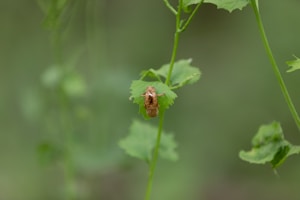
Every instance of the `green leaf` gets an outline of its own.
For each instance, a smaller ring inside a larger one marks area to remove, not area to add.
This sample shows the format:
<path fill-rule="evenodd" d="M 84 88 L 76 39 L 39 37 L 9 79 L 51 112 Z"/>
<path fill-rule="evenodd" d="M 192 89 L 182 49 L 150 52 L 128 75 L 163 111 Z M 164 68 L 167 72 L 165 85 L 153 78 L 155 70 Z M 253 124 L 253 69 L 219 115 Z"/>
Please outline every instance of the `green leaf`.
<path fill-rule="evenodd" d="M 260 126 L 260 127 L 257 134 L 256 134 L 252 140 L 252 145 L 255 147 L 259 147 L 265 144 L 267 144 L 273 142 L 282 141 L 284 138 L 281 126 L 280 125 L 278 122 L 275 121 L 270 124 Z"/>
<path fill-rule="evenodd" d="M 292 145 L 288 154 L 288 156 L 294 155 L 295 154 L 299 154 L 300 152 L 300 146 L 298 146 Z"/>
<path fill-rule="evenodd" d="M 174 63 L 174 65 L 170 81 L 171 83 L 171 89 L 176 89 L 181 87 L 187 84 L 192 84 L 199 80 L 201 75 L 201 73 L 199 69 L 195 67 L 191 66 L 192 59 L 188 59 L 184 60 L 180 60 Z M 153 78 L 161 82 L 163 81 L 162 78 L 165 79 L 168 75 L 169 68 L 170 64 L 164 64 L 160 69 L 156 70 L 152 69 L 145 71 L 144 70 L 141 74 L 141 78 L 142 80 L 146 78 L 146 77 L 150 78 Z"/>
<path fill-rule="evenodd" d="M 264 164 L 268 162 L 271 162 L 279 149 L 281 148 L 281 143 L 269 143 L 271 144 L 267 144 L 258 148 L 259 147 L 254 147 L 249 151 L 240 151 L 239 156 L 242 160 L 247 161 L 251 163 L 258 164 Z"/>
<path fill-rule="evenodd" d="M 131 156 L 145 161 L 149 163 L 152 158 L 152 153 L 155 146 L 157 134 L 157 128 L 153 126 L 143 122 L 136 120 L 134 120 L 130 128 L 129 135 L 125 138 L 120 141 L 119 144 L 120 147 L 125 150 L 126 153 Z M 159 151 L 159 155 L 163 158 L 168 160 L 175 161 L 179 158 L 175 150 L 177 146 L 176 142 L 175 142 L 172 134 L 168 134 L 162 131 L 161 142 Z"/>
<path fill-rule="evenodd" d="M 292 72 L 300 69 L 300 59 L 298 57 L 294 56 L 296 58 L 295 60 L 287 61 L 286 63 L 290 68 L 290 69 L 286 71 L 288 72 Z"/>
<path fill-rule="evenodd" d="M 200 3 L 202 1 L 200 0 L 183 0 L 183 7 L 186 8 L 191 5 Z"/>
<path fill-rule="evenodd" d="M 291 148 L 291 145 L 287 143 L 285 144 L 287 145 L 282 145 L 278 150 L 271 162 L 271 163 L 273 167 L 274 168 L 275 168 L 282 164 L 285 160 L 286 159 L 289 152 Z"/>
<path fill-rule="evenodd" d="M 176 89 L 181 87 L 187 84 L 192 84 L 199 80 L 201 75 L 201 73 L 199 69 L 195 67 L 191 66 L 192 59 L 187 59 L 185 60 L 180 60 L 176 62 L 175 62 L 172 73 L 171 78 L 171 87 L 172 89 Z M 165 78 L 167 77 L 167 74 L 169 70 L 169 64 L 165 64 L 167 65 L 163 65 L 158 71 L 157 69 L 157 73 Z"/>
<path fill-rule="evenodd" d="M 162 81 L 159 75 L 156 70 L 155 70 L 151 68 L 152 69 L 142 71 L 140 75 L 141 75 L 141 78 L 139 79 L 144 80 L 146 77 L 157 80 L 161 82 L 162 82 Z"/>
<path fill-rule="evenodd" d="M 242 10 L 242 8 L 246 6 L 251 2 L 248 0 L 204 0 L 205 3 L 211 3 L 217 6 L 218 9 L 224 9 L 230 12 L 232 12 L 234 10 L 238 9 Z"/>
<path fill-rule="evenodd" d="M 252 163 L 259 164 L 271 163 L 273 168 L 277 167 L 284 162 L 287 157 L 291 155 L 300 153 L 300 147 L 291 145 L 288 141 L 284 139 L 284 137 L 281 126 L 278 122 L 274 121 L 274 122 L 266 125 L 262 125 L 253 139 L 252 142 L 253 148 L 249 151 L 240 151 L 239 156 L 242 160 Z"/>
<path fill-rule="evenodd" d="M 177 96 L 168 86 L 163 83 L 156 81 L 152 82 L 148 82 L 140 80 L 133 80 L 130 88 L 131 90 L 131 97 L 129 98 L 133 98 L 133 102 L 139 105 L 139 112 L 147 119 L 149 119 L 148 115 L 146 114 L 146 110 L 144 106 L 144 97 L 142 96 L 145 92 L 148 86 L 152 86 L 156 89 L 156 93 L 158 94 L 162 94 L 164 95 L 158 97 L 159 111 L 167 109 L 174 103 L 174 100 Z"/>

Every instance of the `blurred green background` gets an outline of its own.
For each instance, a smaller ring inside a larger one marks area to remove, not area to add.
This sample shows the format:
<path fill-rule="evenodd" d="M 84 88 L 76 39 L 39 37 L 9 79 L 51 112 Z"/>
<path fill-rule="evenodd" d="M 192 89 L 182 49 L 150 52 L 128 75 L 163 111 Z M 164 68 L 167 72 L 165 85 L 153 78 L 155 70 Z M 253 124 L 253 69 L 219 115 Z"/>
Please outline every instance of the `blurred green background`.
<path fill-rule="evenodd" d="M 56 200 L 65 199 L 63 192 L 65 187 L 64 168 L 61 152 L 68 139 L 70 142 L 72 166 L 76 175 L 74 182 L 78 199 L 87 200 L 139 200 L 143 198 L 147 179 L 147 167 L 145 163 L 127 156 L 118 146 L 118 141 L 126 136 L 132 120 L 142 118 L 138 113 L 138 107 L 129 101 L 129 87 L 132 80 L 137 79 L 141 70 L 158 67 L 170 61 L 175 23 L 174 17 L 164 5 L 163 1 L 146 1 L 136 0 L 126 1 L 98 0 L 72 1 L 65 14 L 60 37 L 43 26 L 45 15 L 37 1 L 27 0 L 13 1 L 0 1 L 0 173 L 0 200 Z M 279 177 L 275 176 L 270 166 L 251 165 L 238 159 L 239 149 L 250 150 L 250 141 L 260 125 L 276 120 L 281 122 L 286 138 L 295 144 L 300 144 L 300 136 L 285 103 L 261 42 L 255 19 L 250 6 L 231 14 L 212 5 L 204 4 L 189 27 L 181 36 L 178 55 L 178 59 L 193 58 L 193 65 L 199 67 L 203 74 L 199 83 L 177 90 L 178 97 L 166 116 L 164 129 L 175 133 L 180 159 L 177 163 L 160 160 L 155 172 L 152 200 L 251 200 L 266 200 L 299 199 L 300 159 L 296 156 L 290 158 L 278 169 Z M 287 74 L 285 61 L 293 59 L 292 54 L 300 56 L 299 0 L 282 1 L 261 1 L 260 9 L 270 43 L 296 107 L 300 109 L 299 72 Z M 149 122 L 156 125 L 157 119 Z M 55 46 L 55 38 L 60 40 Z"/>

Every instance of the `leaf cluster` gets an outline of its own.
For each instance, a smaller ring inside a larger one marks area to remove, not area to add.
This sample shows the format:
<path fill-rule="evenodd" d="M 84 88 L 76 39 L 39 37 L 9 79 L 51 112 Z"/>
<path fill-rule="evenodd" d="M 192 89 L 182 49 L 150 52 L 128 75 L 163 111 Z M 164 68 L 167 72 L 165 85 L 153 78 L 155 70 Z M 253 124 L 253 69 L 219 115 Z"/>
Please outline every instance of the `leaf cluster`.
<path fill-rule="evenodd" d="M 180 88 L 187 84 L 191 84 L 194 83 L 200 79 L 201 73 L 199 69 L 195 67 L 191 66 L 192 59 L 188 59 L 184 60 L 180 60 L 175 62 L 172 74 L 170 80 L 170 85 L 166 85 L 164 82 L 168 75 L 169 68 L 169 64 L 165 64 L 160 68 L 156 70 L 151 68 L 150 70 L 142 71 L 141 75 L 140 80 L 136 80 L 132 81 L 130 88 L 131 92 L 131 96 L 130 99 L 133 99 L 133 103 L 139 104 L 139 111 L 146 119 L 150 119 L 149 118 L 146 113 L 146 110 L 144 106 L 144 97 L 142 96 L 145 92 L 148 86 L 153 86 L 156 90 L 156 94 L 164 94 L 158 98 L 159 106 L 160 104 L 159 110 L 162 111 L 169 108 L 174 102 L 174 101 L 177 96 L 173 90 Z"/>
<path fill-rule="evenodd" d="M 173 90 L 183 87 L 185 85 L 195 83 L 200 77 L 201 73 L 198 68 L 191 66 L 192 59 L 188 59 L 184 60 L 180 60 L 174 63 L 173 70 L 170 80 L 170 84 L 168 85 L 164 83 L 168 76 L 170 68 L 170 64 L 166 64 L 158 69 L 150 69 L 141 72 L 140 79 L 132 81 L 130 88 L 131 95 L 130 99 L 135 103 L 139 105 L 139 112 L 144 116 L 145 120 L 150 118 L 147 114 L 145 106 L 143 93 L 144 94 L 147 87 L 151 86 L 155 88 L 155 90 L 158 95 L 159 113 L 162 113 L 172 105 L 177 95 Z M 157 128 L 142 122 L 135 120 L 130 128 L 129 134 L 127 137 L 120 141 L 119 146 L 126 151 L 127 154 L 145 161 L 149 163 L 152 158 L 152 152 L 155 146 Z M 159 155 L 164 158 L 174 161 L 178 159 L 178 154 L 174 151 L 177 145 L 173 138 L 173 134 L 168 134 L 163 131 L 162 134 Z"/>

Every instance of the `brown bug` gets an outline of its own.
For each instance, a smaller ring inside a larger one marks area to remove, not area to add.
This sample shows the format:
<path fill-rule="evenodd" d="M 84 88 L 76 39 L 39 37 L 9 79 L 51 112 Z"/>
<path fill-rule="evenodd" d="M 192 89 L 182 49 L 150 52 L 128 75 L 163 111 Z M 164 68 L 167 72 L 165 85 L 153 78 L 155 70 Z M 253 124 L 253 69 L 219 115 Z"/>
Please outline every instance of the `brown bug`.
<path fill-rule="evenodd" d="M 153 86 L 149 86 L 146 88 L 146 92 L 142 95 L 144 98 L 144 105 L 148 116 L 151 117 L 155 117 L 157 116 L 159 112 L 159 109 L 158 98 L 156 97 L 161 96 L 165 94 L 156 94 L 155 88 Z"/>

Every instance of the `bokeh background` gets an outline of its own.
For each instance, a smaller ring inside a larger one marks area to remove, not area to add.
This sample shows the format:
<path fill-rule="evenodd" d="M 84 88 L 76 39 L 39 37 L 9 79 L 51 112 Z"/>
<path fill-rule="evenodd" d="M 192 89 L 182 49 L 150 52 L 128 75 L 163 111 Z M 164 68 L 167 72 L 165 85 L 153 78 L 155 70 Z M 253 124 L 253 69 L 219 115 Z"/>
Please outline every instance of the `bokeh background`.
<path fill-rule="evenodd" d="M 138 113 L 138 107 L 129 101 L 129 88 L 131 80 L 138 79 L 140 70 L 159 67 L 170 61 L 175 23 L 174 17 L 164 5 L 163 1 L 135 1 L 95 0 L 73 1 L 63 19 L 59 36 L 51 29 L 45 27 L 45 14 L 37 1 L 21 0 L 17 1 L 0 1 L 0 190 L 0 200 L 65 200 L 64 189 L 66 184 L 64 167 L 66 158 L 60 154 L 67 143 L 71 150 L 70 168 L 74 170 L 73 182 L 79 200 L 143 200 L 147 178 L 147 164 L 128 156 L 118 147 L 118 141 L 126 136 L 132 119 L 143 119 Z M 250 6 L 232 13 L 217 9 L 214 5 L 204 4 L 188 28 L 180 37 L 178 59 L 193 58 L 193 65 L 199 67 L 203 74 L 201 80 L 196 84 L 185 87 L 177 91 L 178 97 L 166 115 L 164 130 L 174 132 L 178 144 L 179 161 L 174 163 L 160 160 L 155 172 L 152 200 L 253 200 L 266 200 L 299 199 L 300 159 L 296 156 L 290 158 L 278 170 L 279 176 L 275 175 L 270 166 L 251 165 L 238 159 L 238 151 L 250 149 L 250 141 L 260 125 L 277 120 L 281 122 L 286 138 L 295 144 L 300 144 L 300 136 L 282 96 L 261 41 L 253 12 Z M 292 54 L 300 56 L 299 0 L 282 1 L 260 1 L 260 9 L 270 43 L 296 106 L 300 110 L 300 72 L 287 74 L 285 61 L 293 59 Z M 158 120 L 153 120 L 148 123 L 156 124 Z"/>

